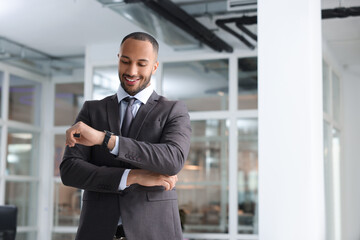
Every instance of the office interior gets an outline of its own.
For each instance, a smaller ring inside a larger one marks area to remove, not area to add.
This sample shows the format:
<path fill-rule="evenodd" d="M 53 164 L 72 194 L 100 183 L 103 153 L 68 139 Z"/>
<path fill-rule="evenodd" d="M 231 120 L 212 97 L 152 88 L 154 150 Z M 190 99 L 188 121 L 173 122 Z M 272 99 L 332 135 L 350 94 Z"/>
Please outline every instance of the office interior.
<path fill-rule="evenodd" d="M 101 98 L 115 93 L 119 84 L 117 69 L 117 55 L 122 38 L 130 32 L 145 31 L 155 36 L 160 42 L 159 69 L 151 80 L 157 92 L 169 98 L 184 101 L 188 106 L 192 127 L 191 151 L 177 182 L 178 203 L 184 228 L 184 239 L 199 240 L 268 240 L 296 239 L 360 240 L 360 207 L 359 170 L 360 114 L 358 107 L 360 100 L 360 0 L 295 0 L 290 2 L 281 0 L 171 0 L 162 1 L 82 0 L 14 0 L 0 2 L 0 205 L 14 205 L 18 207 L 16 240 L 69 240 L 75 238 L 80 215 L 82 191 L 62 184 L 58 171 L 65 145 L 65 132 L 73 123 L 84 101 Z M 175 24 L 180 19 L 187 19 L 190 26 L 185 23 Z M 174 8 L 182 17 L 173 14 Z"/>

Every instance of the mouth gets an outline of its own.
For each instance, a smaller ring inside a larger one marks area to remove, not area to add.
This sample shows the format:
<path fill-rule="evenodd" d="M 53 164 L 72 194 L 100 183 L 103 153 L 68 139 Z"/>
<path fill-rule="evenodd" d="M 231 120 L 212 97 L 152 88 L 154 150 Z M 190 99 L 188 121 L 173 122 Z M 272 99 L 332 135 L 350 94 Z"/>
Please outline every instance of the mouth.
<path fill-rule="evenodd" d="M 136 77 L 124 76 L 123 78 L 127 84 L 132 85 L 133 85 L 138 81 L 140 80 L 140 77 Z"/>

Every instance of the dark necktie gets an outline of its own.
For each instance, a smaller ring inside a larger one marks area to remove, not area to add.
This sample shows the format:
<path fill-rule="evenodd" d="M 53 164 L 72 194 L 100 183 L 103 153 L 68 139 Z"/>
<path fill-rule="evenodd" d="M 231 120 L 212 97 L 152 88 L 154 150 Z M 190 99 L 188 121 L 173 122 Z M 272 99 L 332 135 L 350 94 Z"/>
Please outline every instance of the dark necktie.
<path fill-rule="evenodd" d="M 128 102 L 128 106 L 127 106 L 123 120 L 122 126 L 121 129 L 122 136 L 127 137 L 128 135 L 129 130 L 131 125 L 131 123 L 134 118 L 133 114 L 132 113 L 132 106 L 134 102 L 137 99 L 128 97 L 122 100 Z"/>

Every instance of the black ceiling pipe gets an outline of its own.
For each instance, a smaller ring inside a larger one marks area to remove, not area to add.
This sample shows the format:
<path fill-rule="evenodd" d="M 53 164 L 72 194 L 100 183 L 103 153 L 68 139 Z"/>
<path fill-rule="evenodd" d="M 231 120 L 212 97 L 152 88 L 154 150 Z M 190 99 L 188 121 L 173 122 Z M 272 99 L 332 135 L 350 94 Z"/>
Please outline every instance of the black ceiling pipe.
<path fill-rule="evenodd" d="M 204 26 L 193 17 L 187 13 L 185 11 L 169 0 L 163 0 L 159 1 L 153 0 L 125 0 L 126 3 L 142 2 L 146 6 L 161 16 L 186 32 L 201 42 L 207 45 L 213 49 L 220 52 L 223 51 L 229 52 L 233 52 L 233 48 Z"/>
<path fill-rule="evenodd" d="M 222 23 L 232 23 L 236 22 L 243 25 L 248 25 L 257 24 L 257 16 L 245 16 L 241 17 L 237 17 L 224 19 L 218 19 L 217 22 Z"/>
<path fill-rule="evenodd" d="M 247 28 L 241 24 L 237 22 L 234 24 L 243 32 L 254 40 L 257 41 L 257 35 L 253 33 Z"/>
<path fill-rule="evenodd" d="M 350 7 L 348 8 L 340 7 L 338 8 L 330 9 L 326 9 L 322 10 L 322 19 L 339 18 L 344 18 L 354 16 L 352 17 L 360 16 L 360 7 Z"/>
<path fill-rule="evenodd" d="M 219 27 L 228 32 L 239 39 L 242 42 L 248 47 L 251 49 L 255 49 L 255 46 L 252 44 L 245 38 L 244 37 L 233 30 L 224 23 L 217 21 L 216 22 L 216 23 Z"/>

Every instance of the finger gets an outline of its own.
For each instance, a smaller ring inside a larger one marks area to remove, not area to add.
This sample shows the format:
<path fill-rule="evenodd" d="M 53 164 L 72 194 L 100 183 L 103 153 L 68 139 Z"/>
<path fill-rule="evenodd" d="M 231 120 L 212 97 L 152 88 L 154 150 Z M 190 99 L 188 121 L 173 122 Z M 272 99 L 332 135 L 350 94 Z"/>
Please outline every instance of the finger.
<path fill-rule="evenodd" d="M 163 182 L 163 186 L 164 186 L 166 191 L 170 190 L 171 187 L 169 182 L 165 181 Z"/>
<path fill-rule="evenodd" d="M 75 137 L 74 138 L 74 134 L 79 134 L 79 133 L 75 127 L 74 129 L 74 126 L 70 128 L 66 131 L 66 145 L 70 146 L 68 147 L 73 147 L 77 141 Z"/>
<path fill-rule="evenodd" d="M 175 177 L 173 176 L 169 176 L 171 177 L 167 177 L 166 180 L 169 184 L 170 185 L 170 189 L 168 190 L 172 190 L 175 186 Z"/>

